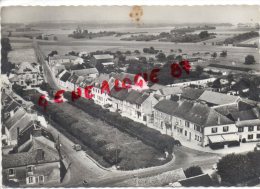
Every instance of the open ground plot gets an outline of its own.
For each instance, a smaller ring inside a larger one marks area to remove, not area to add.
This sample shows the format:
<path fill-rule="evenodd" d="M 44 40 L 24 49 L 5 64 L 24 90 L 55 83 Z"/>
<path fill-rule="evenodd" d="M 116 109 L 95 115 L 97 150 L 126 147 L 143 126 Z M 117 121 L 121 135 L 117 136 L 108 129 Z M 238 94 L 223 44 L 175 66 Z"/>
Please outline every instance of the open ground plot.
<path fill-rule="evenodd" d="M 27 62 L 31 63 L 33 62 L 37 62 L 37 61 L 34 49 L 32 48 L 22 48 L 18 49 L 15 49 L 9 52 L 8 54 L 8 58 L 11 63 L 15 63 L 15 64 L 23 62 Z"/>
<path fill-rule="evenodd" d="M 123 159 L 117 164 L 122 169 L 131 169 L 142 168 L 159 165 L 166 163 L 166 160 L 163 160 L 164 154 L 153 148 L 145 144 L 141 141 L 127 134 L 120 131 L 114 127 L 109 125 L 106 123 L 98 119 L 92 117 L 83 111 L 67 103 L 63 103 L 58 106 L 66 113 L 73 114 L 74 118 L 85 123 L 86 129 L 93 133 L 98 133 L 94 136 L 97 140 L 100 139 L 106 141 L 109 145 L 114 146 L 120 150 L 119 158 Z"/>

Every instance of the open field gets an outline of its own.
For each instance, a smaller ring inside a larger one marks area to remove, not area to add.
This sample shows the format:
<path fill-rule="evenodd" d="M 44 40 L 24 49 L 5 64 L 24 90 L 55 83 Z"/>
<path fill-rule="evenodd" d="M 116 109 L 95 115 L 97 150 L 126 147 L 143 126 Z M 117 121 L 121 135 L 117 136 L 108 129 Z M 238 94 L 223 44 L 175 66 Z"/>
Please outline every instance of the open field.
<path fill-rule="evenodd" d="M 9 52 L 8 54 L 8 58 L 11 63 L 15 63 L 15 64 L 23 62 L 28 62 L 32 63 L 33 62 L 37 62 L 37 61 L 34 49 L 32 48 L 22 48 L 18 49 L 15 49 Z"/>

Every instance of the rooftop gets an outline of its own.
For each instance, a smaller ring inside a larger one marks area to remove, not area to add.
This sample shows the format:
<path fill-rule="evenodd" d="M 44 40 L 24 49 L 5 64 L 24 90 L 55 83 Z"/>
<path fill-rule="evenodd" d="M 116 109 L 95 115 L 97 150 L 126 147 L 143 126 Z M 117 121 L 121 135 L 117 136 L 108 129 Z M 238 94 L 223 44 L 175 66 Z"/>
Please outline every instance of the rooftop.
<path fill-rule="evenodd" d="M 65 82 L 70 78 L 71 74 L 71 72 L 70 74 L 67 70 L 61 77 L 60 80 L 64 82 Z"/>
<path fill-rule="evenodd" d="M 205 102 L 216 105 L 220 105 L 229 104 L 237 102 L 237 100 L 241 97 L 230 95 L 225 94 L 211 91 L 204 91 L 200 97 L 199 96 L 199 100 L 205 101 Z"/>
<path fill-rule="evenodd" d="M 181 97 L 186 98 L 184 99 L 197 100 L 199 98 L 204 91 L 203 89 L 196 89 L 188 87 L 186 88 L 182 88 L 182 92 Z"/>
<path fill-rule="evenodd" d="M 31 64 L 27 62 L 21 62 L 23 63 L 19 64 L 19 67 L 16 73 L 21 74 L 21 73 L 30 72 L 38 72 L 38 70 Z"/>
<path fill-rule="evenodd" d="M 72 70 L 74 71 L 71 71 L 79 76 L 87 76 L 91 74 L 98 74 L 99 73 L 97 69 L 95 68 L 87 68 L 86 69 Z"/>
<path fill-rule="evenodd" d="M 113 59 L 114 58 L 113 55 L 107 54 L 103 54 L 99 55 L 94 55 L 92 56 L 96 59 Z"/>

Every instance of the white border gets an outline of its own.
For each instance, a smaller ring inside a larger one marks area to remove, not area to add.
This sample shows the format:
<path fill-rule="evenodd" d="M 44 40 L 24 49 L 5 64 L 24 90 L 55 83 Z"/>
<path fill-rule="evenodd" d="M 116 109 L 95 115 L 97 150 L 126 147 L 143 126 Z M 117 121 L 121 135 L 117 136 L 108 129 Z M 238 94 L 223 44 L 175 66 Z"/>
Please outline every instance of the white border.
<path fill-rule="evenodd" d="M 38 6 L 36 5 L 43 6 L 58 6 L 63 5 L 68 6 L 73 5 L 71 6 L 86 5 L 98 5 L 96 6 L 105 5 L 158 5 L 190 5 L 188 6 L 197 5 L 260 5 L 260 1 L 258 0 L 1 0 L 0 3 L 1 6 Z"/>

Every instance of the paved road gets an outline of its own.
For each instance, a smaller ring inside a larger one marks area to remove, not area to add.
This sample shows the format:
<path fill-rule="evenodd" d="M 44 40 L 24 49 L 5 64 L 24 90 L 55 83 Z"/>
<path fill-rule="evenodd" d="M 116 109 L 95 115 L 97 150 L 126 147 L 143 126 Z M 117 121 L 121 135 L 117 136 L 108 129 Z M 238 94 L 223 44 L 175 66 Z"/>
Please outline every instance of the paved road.
<path fill-rule="evenodd" d="M 176 169 L 179 168 L 186 168 L 192 165 L 200 165 L 204 169 L 209 169 L 218 161 L 218 156 L 214 154 L 204 153 L 189 149 L 184 147 L 176 148 L 174 152 L 175 158 L 174 160 L 164 165 L 156 167 L 139 170 L 129 171 L 107 170 L 98 165 L 88 157 L 86 156 L 84 152 L 77 152 L 72 149 L 73 142 L 71 141 L 65 136 L 51 126 L 49 126 L 49 129 L 54 136 L 55 137 L 59 136 L 60 141 L 62 146 L 62 151 L 69 163 L 71 163 L 69 170 L 68 175 L 66 175 L 64 181 L 61 185 L 68 187 L 77 186 L 81 186 L 84 179 L 88 180 L 91 186 L 112 186 L 115 182 L 120 182 L 131 177 L 137 176 L 148 176 L 154 174 Z M 45 78 L 50 85 L 55 89 L 59 89 L 55 79 L 49 67 L 46 62 L 43 54 L 36 43 L 34 45 L 37 57 L 43 67 L 44 73 Z"/>
<path fill-rule="evenodd" d="M 45 80 L 53 89 L 58 90 L 59 88 L 56 82 L 56 80 L 46 60 L 45 61 L 46 57 L 42 52 L 37 42 L 38 41 L 33 41 L 33 45 L 36 55 L 37 58 L 39 62 L 42 66 L 44 74 Z"/>

